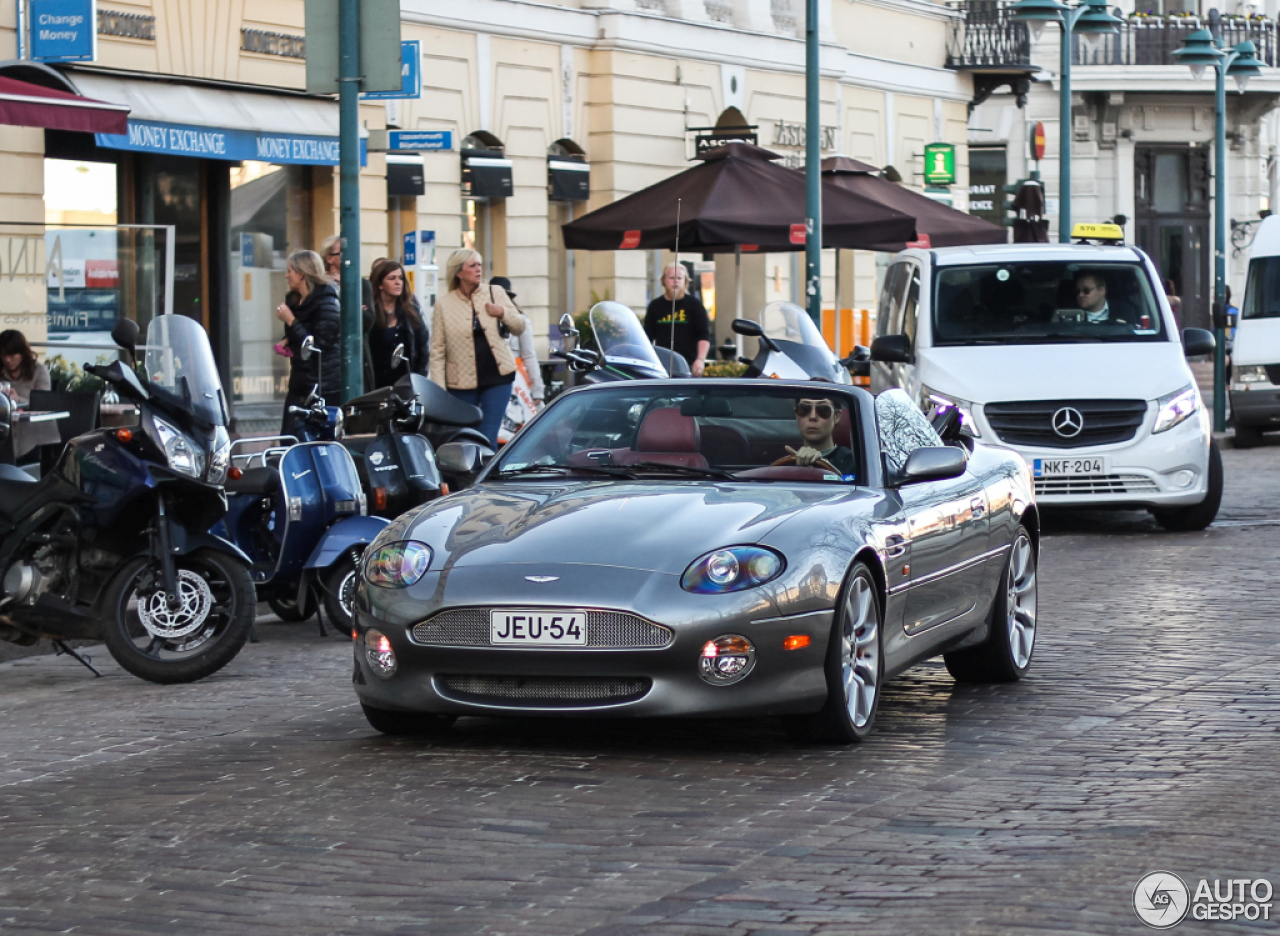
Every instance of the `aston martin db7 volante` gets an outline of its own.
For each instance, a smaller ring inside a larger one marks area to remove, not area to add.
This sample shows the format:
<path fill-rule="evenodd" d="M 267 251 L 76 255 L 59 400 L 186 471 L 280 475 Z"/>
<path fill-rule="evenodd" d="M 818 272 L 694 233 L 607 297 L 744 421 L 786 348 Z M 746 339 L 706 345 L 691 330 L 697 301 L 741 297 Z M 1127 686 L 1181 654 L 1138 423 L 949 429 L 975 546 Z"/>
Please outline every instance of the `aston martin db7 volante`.
<path fill-rule="evenodd" d="M 845 743 L 861 740 L 872 728 L 885 680 L 939 653 L 955 679 L 1010 682 L 1023 676 L 1031 664 L 1036 628 L 1038 521 L 1031 475 L 1021 456 L 954 431 L 960 417 L 932 421 L 900 390 L 873 396 L 858 388 L 815 382 L 767 380 L 648 380 L 607 383 L 563 393 L 479 472 L 474 485 L 399 517 L 365 552 L 355 625 L 355 689 L 371 726 L 389 734 L 435 733 L 460 716 L 779 716 L 798 739 Z"/>

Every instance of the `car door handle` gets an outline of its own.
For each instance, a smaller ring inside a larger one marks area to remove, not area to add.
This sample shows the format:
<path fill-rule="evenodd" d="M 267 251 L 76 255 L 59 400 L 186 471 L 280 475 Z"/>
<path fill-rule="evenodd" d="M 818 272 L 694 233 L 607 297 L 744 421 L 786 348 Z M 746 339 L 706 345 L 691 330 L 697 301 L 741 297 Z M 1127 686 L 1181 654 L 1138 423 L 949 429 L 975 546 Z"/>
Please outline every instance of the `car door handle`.
<path fill-rule="evenodd" d="M 982 497 L 975 497 L 971 499 L 970 506 L 973 519 L 977 520 L 982 518 L 986 511 L 986 504 Z"/>
<path fill-rule="evenodd" d="M 893 534 L 886 537 L 885 542 L 887 558 L 898 558 L 905 554 L 906 550 L 906 541 L 904 536 Z"/>

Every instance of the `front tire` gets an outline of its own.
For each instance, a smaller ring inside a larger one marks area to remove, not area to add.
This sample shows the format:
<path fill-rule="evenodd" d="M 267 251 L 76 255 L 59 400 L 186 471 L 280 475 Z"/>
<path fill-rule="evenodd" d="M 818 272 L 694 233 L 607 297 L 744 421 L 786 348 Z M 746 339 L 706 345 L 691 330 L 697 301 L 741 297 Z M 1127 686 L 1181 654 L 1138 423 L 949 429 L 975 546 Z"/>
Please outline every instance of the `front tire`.
<path fill-rule="evenodd" d="M 361 707 L 370 726 L 380 733 L 391 736 L 438 736 L 447 732 L 455 720 L 455 716 L 439 715 L 378 709 L 362 702 Z"/>
<path fill-rule="evenodd" d="M 1216 441 L 1211 441 L 1208 470 L 1208 490 L 1205 498 L 1201 503 L 1186 508 L 1153 510 L 1152 514 L 1161 527 L 1167 530 L 1177 532 L 1199 531 L 1207 528 L 1216 517 L 1220 506 L 1223 492 L 1223 465 L 1220 450 Z"/>
<path fill-rule="evenodd" d="M 820 711 L 811 715 L 787 716 L 783 721 L 787 733 L 795 740 L 812 743 L 848 744 L 862 742 L 870 733 L 878 708 L 884 677 L 882 646 L 883 615 L 874 578 L 867 566 L 860 562 L 855 565 L 843 591 L 830 638 L 824 668 L 828 690 L 827 700 Z"/>
<path fill-rule="evenodd" d="M 309 620 L 315 614 L 318 603 L 313 590 L 308 588 L 306 592 L 306 599 L 304 604 L 300 607 L 296 599 L 278 597 L 268 598 L 268 605 L 272 610 L 282 621 L 291 622 L 301 622 Z"/>
<path fill-rule="evenodd" d="M 1256 447 L 1262 444 L 1264 434 L 1257 427 L 1236 425 L 1234 432 L 1233 446 L 1237 449 L 1247 449 Z"/>
<path fill-rule="evenodd" d="M 356 588 L 358 584 L 357 559 L 349 553 L 332 566 L 323 581 L 325 610 L 334 626 L 347 635 L 351 633 L 354 621 L 354 604 Z"/>
<path fill-rule="evenodd" d="M 211 549 L 203 549 L 175 558 L 181 604 L 170 610 L 162 588 L 148 587 L 154 565 L 152 557 L 139 557 L 125 564 L 112 581 L 103 600 L 104 638 L 109 651 L 121 667 L 139 678 L 161 684 L 188 683 L 204 678 L 221 669 L 237 655 L 250 635 L 256 611 L 256 595 L 249 569 L 236 559 Z"/>
<path fill-rule="evenodd" d="M 1020 528 L 1013 542 L 1001 579 L 1001 588 L 992 610 L 989 638 L 980 645 L 944 655 L 944 662 L 950 674 L 959 682 L 989 683 L 1018 681 L 1029 669 L 1034 649 L 1037 621 L 1037 562 L 1033 545 L 1026 528 Z"/>

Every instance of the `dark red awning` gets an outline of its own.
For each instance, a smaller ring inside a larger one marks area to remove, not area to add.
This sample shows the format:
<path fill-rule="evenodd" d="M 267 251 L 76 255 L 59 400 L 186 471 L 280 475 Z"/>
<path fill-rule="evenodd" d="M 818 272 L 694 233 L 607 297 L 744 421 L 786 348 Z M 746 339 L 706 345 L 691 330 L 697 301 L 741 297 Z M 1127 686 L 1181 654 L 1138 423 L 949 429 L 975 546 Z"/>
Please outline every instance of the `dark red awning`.
<path fill-rule="evenodd" d="M 0 124 L 95 133 L 123 134 L 127 132 L 128 106 L 98 101 L 64 91 L 48 88 L 11 78 L 0 76 Z"/>

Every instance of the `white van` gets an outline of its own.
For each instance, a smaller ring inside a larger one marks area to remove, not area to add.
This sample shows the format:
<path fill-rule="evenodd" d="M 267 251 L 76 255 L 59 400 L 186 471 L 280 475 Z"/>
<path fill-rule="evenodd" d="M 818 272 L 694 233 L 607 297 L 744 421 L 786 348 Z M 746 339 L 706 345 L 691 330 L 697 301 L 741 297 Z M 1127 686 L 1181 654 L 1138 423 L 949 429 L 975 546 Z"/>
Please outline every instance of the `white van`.
<path fill-rule="evenodd" d="M 1184 357 L 1212 351 L 1213 335 L 1202 329 L 1186 329 L 1180 337 L 1154 265 L 1142 251 L 1131 247 L 1033 244 L 908 250 L 896 255 L 883 283 L 872 355 L 872 392 L 900 386 L 925 408 L 956 405 L 973 436 L 1020 451 L 1033 470 L 1037 500 L 1044 505 L 1149 509 L 1164 528 L 1181 530 L 1203 529 L 1216 517 L 1222 490 L 1222 459 L 1211 434 L 1211 420 Z"/>
<path fill-rule="evenodd" d="M 1280 216 L 1271 216 L 1263 220 L 1253 241 L 1246 288 L 1232 350 L 1232 369 L 1229 395 L 1237 448 L 1248 448 L 1260 444 L 1263 431 L 1280 431 Z"/>

